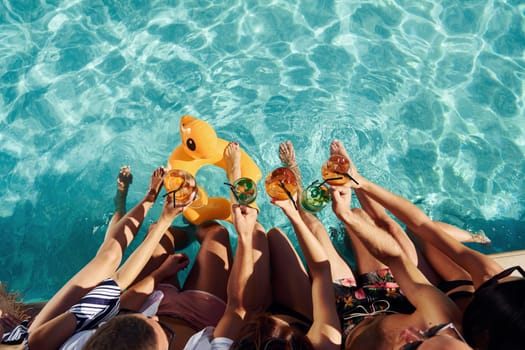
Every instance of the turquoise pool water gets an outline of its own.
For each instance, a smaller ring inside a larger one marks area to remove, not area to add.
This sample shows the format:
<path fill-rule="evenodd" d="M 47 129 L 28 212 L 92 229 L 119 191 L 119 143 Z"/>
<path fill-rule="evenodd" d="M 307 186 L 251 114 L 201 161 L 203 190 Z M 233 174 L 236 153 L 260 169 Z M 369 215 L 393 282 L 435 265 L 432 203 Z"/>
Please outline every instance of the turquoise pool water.
<path fill-rule="evenodd" d="M 413 0 L 383 1 L 221 1 L 5 0 L 0 5 L 0 267 L 0 280 L 23 292 L 27 300 L 48 298 L 95 253 L 112 214 L 116 175 L 121 164 L 130 164 L 135 177 L 129 196 L 130 205 L 142 197 L 153 169 L 163 164 L 179 142 L 178 121 L 186 113 L 210 122 L 221 138 L 238 141 L 266 174 L 279 164 L 278 143 L 293 140 L 306 183 L 320 177 L 320 166 L 328 156 L 328 143 L 336 137 L 344 141 L 361 173 L 417 203 L 433 217 L 473 231 L 484 230 L 494 243 L 481 251 L 492 252 L 525 248 L 525 146 L 524 91 L 525 6 L 523 1 L 435 1 Z M 283 217 L 263 193 L 258 200 L 263 225 L 290 228 Z M 210 194 L 227 195 L 227 188 L 216 178 L 217 169 L 205 168 L 197 179 Z M 328 209 L 319 215 L 327 227 L 337 230 L 338 224 Z M 151 223 L 160 213 L 161 203 L 156 204 L 145 222 Z M 193 244 L 186 251 L 192 255 L 196 248 Z M 341 239 L 336 241 L 345 253 Z"/>

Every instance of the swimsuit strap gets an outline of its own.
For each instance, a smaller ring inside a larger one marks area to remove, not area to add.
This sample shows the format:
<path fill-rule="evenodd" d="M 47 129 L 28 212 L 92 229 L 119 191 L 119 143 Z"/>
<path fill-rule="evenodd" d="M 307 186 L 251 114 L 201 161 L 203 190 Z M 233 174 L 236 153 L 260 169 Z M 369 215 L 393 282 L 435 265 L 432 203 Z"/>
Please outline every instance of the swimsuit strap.
<path fill-rule="evenodd" d="M 457 292 L 453 292 L 447 295 L 450 299 L 456 302 L 458 299 L 467 298 L 472 298 L 474 294 L 474 292 L 466 291 L 455 291 Z"/>
<path fill-rule="evenodd" d="M 452 290 L 461 286 L 473 286 L 473 282 L 470 280 L 458 280 L 446 281 L 444 280 L 439 283 L 437 287 L 444 293 L 446 293 Z"/>
<path fill-rule="evenodd" d="M 27 339 L 29 334 L 28 331 L 29 320 L 24 320 L 11 331 L 3 334 L 1 339 L 1 343 L 4 344 L 14 345 L 15 344 L 20 344 L 25 340 Z"/>

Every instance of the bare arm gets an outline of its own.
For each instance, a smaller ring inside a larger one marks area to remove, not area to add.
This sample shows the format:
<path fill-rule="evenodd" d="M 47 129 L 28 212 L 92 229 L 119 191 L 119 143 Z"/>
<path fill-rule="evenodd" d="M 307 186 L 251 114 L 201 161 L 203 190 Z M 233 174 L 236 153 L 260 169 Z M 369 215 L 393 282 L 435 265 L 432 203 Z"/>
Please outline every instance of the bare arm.
<path fill-rule="evenodd" d="M 117 283 L 121 289 L 125 289 L 136 277 L 142 269 L 151 255 L 156 246 L 174 218 L 182 211 L 182 208 L 174 208 L 169 197 L 167 197 L 162 214 L 158 222 L 141 244 L 126 261 L 124 264 L 112 277 Z M 76 318 L 71 312 L 67 311 L 31 331 L 28 341 L 31 348 L 46 350 L 49 349 L 56 349 L 73 334 L 76 328 Z"/>
<path fill-rule="evenodd" d="M 121 308 L 125 309 L 138 311 L 140 309 L 151 293 L 153 293 L 158 284 L 170 277 L 175 275 L 179 271 L 189 265 L 189 258 L 184 254 L 170 254 L 158 268 L 142 279 L 128 288 L 121 297 Z"/>
<path fill-rule="evenodd" d="M 255 291 L 245 287 L 256 285 L 248 282 L 250 278 L 257 278 L 253 276 L 254 268 L 253 245 L 253 233 L 257 216 L 257 210 L 246 206 L 232 205 L 233 222 L 238 235 L 238 241 L 235 256 L 227 286 L 227 303 L 225 312 L 218 324 L 214 332 L 214 337 L 225 337 L 231 339 L 235 338 L 243 325 L 243 323 L 251 311 L 251 305 L 255 304 L 254 296 L 256 295 Z"/>
<path fill-rule="evenodd" d="M 30 327 L 30 333 L 39 327 L 39 326 L 66 311 L 82 297 L 99 283 L 116 271 L 121 262 L 125 250 L 138 231 L 145 217 L 150 209 L 153 205 L 164 175 L 164 169 L 161 167 L 154 170 L 151 176 L 150 188 L 142 200 L 121 218 L 114 222 L 110 222 L 105 238 L 95 257 L 90 261 L 77 273 L 49 300 L 41 311 L 35 318 Z"/>
<path fill-rule="evenodd" d="M 429 282 L 426 278 L 404 253 L 395 239 L 384 230 L 376 226 L 366 213 L 360 209 L 350 209 L 351 190 L 347 187 L 332 187 L 332 203 L 334 212 L 347 228 L 355 233 L 372 254 L 391 269 L 397 281 L 410 302 L 416 307 L 417 311 L 426 319 L 438 321 L 459 321 L 459 312 L 453 302 Z"/>
<path fill-rule="evenodd" d="M 400 220 L 405 223 L 410 230 L 433 245 L 470 273 L 473 279 L 474 285 L 477 287 L 487 279 L 497 273 L 504 270 L 499 264 L 489 257 L 481 253 L 467 247 L 456 240 L 442 230 L 440 226 L 430 219 L 425 213 L 412 203 L 406 199 L 392 193 L 359 175 L 359 190 L 365 193 L 382 205 Z"/>
<path fill-rule="evenodd" d="M 151 256 L 155 248 L 166 231 L 167 231 L 175 217 L 181 213 L 183 208 L 178 207 L 173 209 L 173 205 L 169 196 L 168 196 L 164 205 L 164 209 L 158 221 L 150 231 L 138 248 L 133 252 L 122 266 L 116 272 L 112 277 L 118 284 L 122 290 L 125 290 L 135 279 L 142 270 Z"/>
<path fill-rule="evenodd" d="M 330 265 L 328 258 L 321 244 L 307 226 L 302 219 L 299 212 L 293 207 L 291 201 L 288 200 L 284 201 L 276 201 L 275 204 L 282 208 L 284 213 L 289 219 L 293 227 L 308 267 L 312 282 L 313 323 L 307 335 L 315 348 L 324 349 L 339 349 L 342 341 L 340 325 L 339 319 L 335 307 L 335 296 L 332 281 Z"/>
<path fill-rule="evenodd" d="M 138 231 L 146 214 L 154 203 L 146 199 L 147 196 L 140 202 L 115 224 L 111 231 L 120 231 L 117 233 L 111 232 L 102 244 L 95 257 L 90 261 L 58 291 L 44 307 L 40 313 L 36 316 L 34 321 L 30 327 L 30 331 L 32 332 L 46 322 L 57 316 L 72 306 L 84 295 L 104 279 L 108 277 L 115 272 L 121 262 L 124 250 L 131 239 L 132 233 Z"/>

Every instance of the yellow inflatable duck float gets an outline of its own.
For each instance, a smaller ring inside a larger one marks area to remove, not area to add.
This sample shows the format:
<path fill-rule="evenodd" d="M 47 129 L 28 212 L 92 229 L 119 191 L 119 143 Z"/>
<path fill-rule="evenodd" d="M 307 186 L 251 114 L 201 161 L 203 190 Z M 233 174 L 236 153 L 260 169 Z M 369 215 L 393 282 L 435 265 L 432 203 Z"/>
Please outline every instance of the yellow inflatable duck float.
<path fill-rule="evenodd" d="M 221 168 L 226 171 L 226 166 L 224 158 L 224 151 L 229 141 L 218 138 L 214 129 L 205 121 L 186 115 L 181 118 L 180 123 L 180 128 L 181 144 L 175 148 L 168 160 L 168 168 L 185 170 L 195 177 L 200 168 L 207 165 L 213 165 Z M 184 210 L 183 215 L 190 222 L 194 224 L 200 224 L 209 220 L 227 220 L 231 222 L 230 211 L 231 202 L 228 199 L 220 197 L 208 197 L 204 189 L 199 186 L 197 198 L 193 203 Z M 241 149 L 241 173 L 243 177 L 249 178 L 256 183 L 261 179 L 262 175 L 260 170 L 253 160 Z"/>

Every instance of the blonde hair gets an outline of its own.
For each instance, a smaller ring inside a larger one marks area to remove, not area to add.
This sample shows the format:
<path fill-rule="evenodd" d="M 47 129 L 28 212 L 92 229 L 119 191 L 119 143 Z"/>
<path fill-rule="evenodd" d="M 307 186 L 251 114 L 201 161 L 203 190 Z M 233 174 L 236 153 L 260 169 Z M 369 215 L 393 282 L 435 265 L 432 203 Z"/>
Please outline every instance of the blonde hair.
<path fill-rule="evenodd" d="M 9 314 L 21 320 L 28 319 L 30 316 L 28 312 L 28 308 L 23 302 L 21 298 L 21 294 L 18 292 L 12 292 L 14 291 L 7 292 L 5 284 L 0 283 L 0 315 Z"/>

